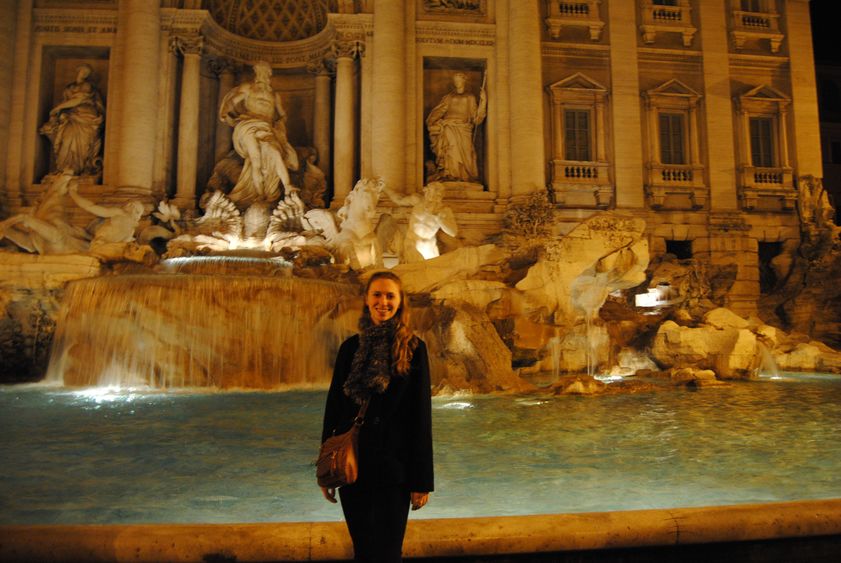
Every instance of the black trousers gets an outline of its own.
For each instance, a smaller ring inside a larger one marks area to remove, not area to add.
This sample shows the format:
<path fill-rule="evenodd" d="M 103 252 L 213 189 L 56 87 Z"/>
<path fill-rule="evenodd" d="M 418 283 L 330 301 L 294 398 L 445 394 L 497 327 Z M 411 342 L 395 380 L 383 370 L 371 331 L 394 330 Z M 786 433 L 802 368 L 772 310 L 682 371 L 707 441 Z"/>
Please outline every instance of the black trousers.
<path fill-rule="evenodd" d="M 381 563 L 402 561 L 402 546 L 407 522 L 410 499 L 409 491 L 402 485 L 379 487 L 369 487 L 353 485 L 339 488 L 339 493 L 343 512 L 353 544 L 355 561 Z"/>

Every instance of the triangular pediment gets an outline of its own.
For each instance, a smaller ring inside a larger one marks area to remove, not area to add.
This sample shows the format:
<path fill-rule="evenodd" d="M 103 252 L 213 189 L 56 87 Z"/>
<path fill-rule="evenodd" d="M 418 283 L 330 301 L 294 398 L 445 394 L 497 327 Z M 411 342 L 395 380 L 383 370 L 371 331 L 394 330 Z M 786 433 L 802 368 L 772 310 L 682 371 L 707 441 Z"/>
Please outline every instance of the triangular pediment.
<path fill-rule="evenodd" d="M 741 96 L 742 99 L 747 98 L 759 100 L 774 101 L 789 101 L 789 97 L 773 87 L 766 84 L 762 84 L 752 89 Z"/>
<path fill-rule="evenodd" d="M 579 72 L 550 85 L 549 88 L 553 90 L 566 89 L 585 90 L 589 90 L 602 92 L 606 92 L 606 88 L 602 85 L 584 74 Z"/>
<path fill-rule="evenodd" d="M 699 98 L 700 94 L 684 83 L 677 79 L 672 79 L 647 92 L 649 96 L 658 95 L 668 95 L 690 97 L 695 98 Z"/>

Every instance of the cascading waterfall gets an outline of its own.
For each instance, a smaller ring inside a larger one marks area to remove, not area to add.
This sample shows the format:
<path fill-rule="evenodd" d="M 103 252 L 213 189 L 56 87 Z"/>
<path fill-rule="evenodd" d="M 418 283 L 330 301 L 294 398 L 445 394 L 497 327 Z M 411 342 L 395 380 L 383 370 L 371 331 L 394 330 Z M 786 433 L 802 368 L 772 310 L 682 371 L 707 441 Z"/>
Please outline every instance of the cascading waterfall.
<path fill-rule="evenodd" d="M 69 283 L 57 323 L 47 381 L 73 386 L 147 386 L 155 388 L 196 387 L 273 389 L 328 385 L 332 360 L 342 339 L 354 332 L 359 306 L 358 288 L 344 284 L 288 277 L 150 274 L 103 277 Z"/>

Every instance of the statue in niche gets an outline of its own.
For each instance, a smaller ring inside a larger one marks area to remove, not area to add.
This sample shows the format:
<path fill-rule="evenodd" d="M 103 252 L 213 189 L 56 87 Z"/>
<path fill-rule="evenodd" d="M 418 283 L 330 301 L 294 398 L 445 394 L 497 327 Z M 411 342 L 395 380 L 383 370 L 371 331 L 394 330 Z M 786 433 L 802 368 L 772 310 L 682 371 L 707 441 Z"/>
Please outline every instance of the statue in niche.
<path fill-rule="evenodd" d="M 40 199 L 31 212 L 18 214 L 0 222 L 0 240 L 7 239 L 25 251 L 41 254 L 60 254 L 81 253 L 87 251 L 89 244 L 87 235 L 83 230 L 71 225 L 66 216 L 67 206 L 65 200 L 69 184 L 77 182 L 72 171 L 68 169 L 57 175 L 53 175 L 45 181 L 46 188 Z"/>
<path fill-rule="evenodd" d="M 78 65 L 76 79 L 65 87 L 62 101 L 51 110 L 49 120 L 38 130 L 41 134 L 46 135 L 51 142 L 55 159 L 56 170 L 70 170 L 75 175 L 100 176 L 102 169 L 102 159 L 100 155 L 102 144 L 102 129 L 105 111 L 99 92 L 91 80 L 92 67 L 86 64 Z"/>
<path fill-rule="evenodd" d="M 272 70 L 268 63 L 261 61 L 253 65 L 254 81 L 244 83 L 231 90 L 223 99 L 219 112 L 220 119 L 234 128 L 233 141 L 235 151 L 245 162 L 236 184 L 228 197 L 241 208 L 257 203 L 272 204 L 280 198 L 283 190 L 291 185 L 289 171 L 298 169 L 298 159 L 294 149 L 287 139 L 286 126 L 286 115 L 279 93 L 273 90 L 270 83 Z"/>
<path fill-rule="evenodd" d="M 430 182 L 423 190 L 422 194 L 401 195 L 386 187 L 384 191 L 395 204 L 412 207 L 406 232 L 399 249 L 400 261 L 404 263 L 413 262 L 418 262 L 436 257 L 440 255 L 436 237 L 440 230 L 453 238 L 457 235 L 458 229 L 452 209 L 442 205 L 444 190 L 444 185 L 439 182 Z"/>
<path fill-rule="evenodd" d="M 435 156 L 435 171 L 428 177 L 428 181 L 447 181 L 478 182 L 479 176 L 475 146 L 475 129 L 486 118 L 487 102 L 484 84 L 480 89 L 479 100 L 471 93 L 466 91 L 467 77 L 463 72 L 456 72 L 452 78 L 454 87 L 430 112 L 426 119 L 431 148 Z"/>

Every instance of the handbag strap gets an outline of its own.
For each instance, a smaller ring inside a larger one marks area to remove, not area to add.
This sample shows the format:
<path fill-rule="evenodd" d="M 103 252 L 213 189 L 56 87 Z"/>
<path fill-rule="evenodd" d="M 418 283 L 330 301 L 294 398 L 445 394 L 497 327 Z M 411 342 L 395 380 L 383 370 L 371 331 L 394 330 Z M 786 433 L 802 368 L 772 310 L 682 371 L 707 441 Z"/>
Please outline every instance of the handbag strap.
<path fill-rule="evenodd" d="M 364 422 L 364 418 L 371 398 L 367 398 L 360 407 L 358 413 L 354 419 L 353 422 L 355 426 L 361 426 Z"/>

